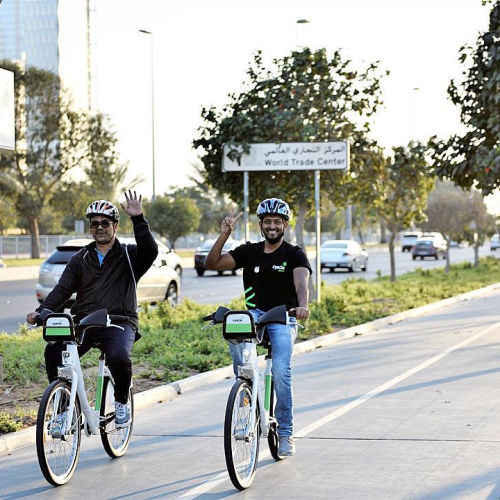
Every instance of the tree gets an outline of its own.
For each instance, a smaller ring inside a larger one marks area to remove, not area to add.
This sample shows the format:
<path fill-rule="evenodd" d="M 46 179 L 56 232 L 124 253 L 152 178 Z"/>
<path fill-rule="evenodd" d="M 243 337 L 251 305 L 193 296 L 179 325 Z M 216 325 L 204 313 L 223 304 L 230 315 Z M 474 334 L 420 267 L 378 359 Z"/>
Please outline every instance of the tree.
<path fill-rule="evenodd" d="M 257 53 L 247 72 L 247 88 L 239 94 L 230 94 L 230 103 L 220 111 L 213 107 L 203 109 L 202 116 L 205 124 L 200 130 L 200 137 L 192 144 L 201 150 L 202 174 L 207 183 L 222 194 L 226 194 L 234 201 L 241 204 L 242 198 L 243 180 L 240 173 L 221 173 L 221 165 L 224 144 L 230 145 L 232 158 L 236 160 L 242 155 L 241 151 L 249 153 L 249 144 L 263 142 L 322 142 L 342 139 L 351 141 L 351 163 L 356 164 L 359 145 L 370 129 L 369 120 L 380 104 L 380 74 L 376 64 L 372 64 L 362 71 L 353 70 L 351 61 L 342 59 L 340 51 L 336 51 L 330 59 L 324 49 L 313 51 L 305 47 L 302 51 L 293 51 L 290 56 L 274 60 L 272 69 L 267 69 L 263 62 L 261 52 Z M 306 217 L 313 210 L 313 171 L 273 171 L 269 172 L 251 172 L 249 202 L 253 207 L 265 197 L 281 197 L 289 203 L 296 216 L 296 231 L 298 244 L 303 247 L 303 229 Z M 337 185 L 343 182 L 344 173 L 340 171 L 323 171 L 322 178 L 334 178 Z"/>
<path fill-rule="evenodd" d="M 445 271 L 448 275 L 450 268 L 450 255 L 449 250 L 451 241 L 461 242 L 466 241 L 474 248 L 475 256 L 475 265 L 478 266 L 478 256 L 479 248 L 485 241 L 487 237 L 495 232 L 494 217 L 488 213 L 481 193 L 477 190 L 465 191 L 450 181 L 436 183 L 436 188 L 431 192 L 428 198 L 428 205 L 426 210 L 427 220 L 421 226 L 424 230 L 441 232 L 447 241 L 446 257 L 447 261 Z"/>
<path fill-rule="evenodd" d="M 190 198 L 178 196 L 174 197 L 166 195 L 157 197 L 154 202 L 145 201 L 145 212 L 148 213 L 148 217 L 152 230 L 167 238 L 172 246 L 175 250 L 175 243 L 177 239 L 190 233 L 196 229 L 199 223 L 200 213 L 194 201 Z"/>
<path fill-rule="evenodd" d="M 460 49 L 460 60 L 462 64 L 470 63 L 469 68 L 464 71 L 465 77 L 463 82 L 451 81 L 448 91 L 451 101 L 461 109 L 461 121 L 467 131 L 462 135 L 456 135 L 444 141 L 433 140 L 432 145 L 434 149 L 434 167 L 436 174 L 443 178 L 449 178 L 462 187 L 468 189 L 475 186 L 487 195 L 500 186 L 500 12 L 500 1 L 495 1 L 490 14 L 489 30 L 478 37 L 476 49 L 466 45 Z"/>
<path fill-rule="evenodd" d="M 144 179 L 139 175 L 127 182 L 126 178 L 128 171 L 128 163 L 119 163 L 119 154 L 117 148 L 117 138 L 107 115 L 99 113 L 88 117 L 88 138 L 89 154 L 88 161 L 84 168 L 85 180 L 78 182 L 66 181 L 60 187 L 57 197 L 53 197 L 50 204 L 55 209 L 65 214 L 62 225 L 65 230 L 73 231 L 76 220 L 84 218 L 86 208 L 91 201 L 97 199 L 107 199 L 113 201 L 119 206 L 116 201 L 125 190 L 132 189 Z M 131 224 L 128 224 L 128 217 L 125 216 L 119 226 L 122 231 L 131 229 Z"/>
<path fill-rule="evenodd" d="M 14 152 L 3 153 L 0 157 L 0 169 L 4 183 L 8 181 L 14 187 L 12 195 L 17 212 L 27 219 L 31 240 L 31 253 L 34 258 L 40 257 L 38 217 L 42 210 L 56 193 L 66 174 L 83 163 L 88 152 L 85 141 L 87 127 L 85 113 L 73 110 L 69 93 L 62 88 L 59 78 L 51 72 L 30 67 L 22 71 L 16 64 L 4 60 L 0 66 L 14 71 L 16 118 L 15 124 L 16 140 L 16 148 Z"/>
<path fill-rule="evenodd" d="M 12 202 L 4 195 L 0 194 L 0 235 L 4 234 L 4 231 L 11 227 L 15 226 L 16 220 L 14 209 Z"/>
<path fill-rule="evenodd" d="M 370 207 L 373 212 L 386 222 L 387 228 L 390 232 L 389 243 L 391 274 L 391 282 L 396 281 L 395 255 L 394 246 L 396 236 L 399 232 L 415 223 L 425 219 L 424 211 L 426 207 L 427 196 L 435 183 L 429 172 L 429 167 L 425 156 L 427 148 L 419 143 L 411 142 L 405 147 L 393 148 L 393 158 L 386 158 L 381 149 L 374 145 L 372 154 L 366 157 L 371 159 L 356 171 L 356 175 L 350 179 L 352 183 L 351 196 L 353 203 L 357 202 Z"/>
<path fill-rule="evenodd" d="M 169 191 L 168 195 L 174 197 L 184 197 L 192 199 L 194 201 L 200 212 L 199 224 L 195 230 L 206 235 L 207 234 L 220 231 L 221 220 L 231 211 L 231 205 L 225 197 L 219 195 L 216 191 L 212 189 L 204 182 L 200 182 L 190 179 L 195 181 L 196 185 L 179 188 L 174 188 Z"/>

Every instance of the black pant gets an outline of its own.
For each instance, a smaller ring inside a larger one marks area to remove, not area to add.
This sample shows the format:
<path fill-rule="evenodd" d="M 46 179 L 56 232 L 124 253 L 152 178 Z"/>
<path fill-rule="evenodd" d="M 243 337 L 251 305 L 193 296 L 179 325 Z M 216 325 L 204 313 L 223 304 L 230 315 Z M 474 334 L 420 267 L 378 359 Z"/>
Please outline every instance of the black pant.
<path fill-rule="evenodd" d="M 131 353 L 135 338 L 135 333 L 131 326 L 125 324 L 121 325 L 125 330 L 111 327 L 100 329 L 94 329 L 88 330 L 85 334 L 83 342 L 78 348 L 80 358 L 93 347 L 100 347 L 105 354 L 106 362 L 115 382 L 115 400 L 123 404 L 127 403 L 129 390 L 132 378 L 132 370 Z M 47 375 L 50 382 L 57 378 L 57 368 L 62 365 L 62 353 L 65 349 L 65 344 L 58 342 L 53 344 L 47 344 L 45 351 L 45 358 Z"/>

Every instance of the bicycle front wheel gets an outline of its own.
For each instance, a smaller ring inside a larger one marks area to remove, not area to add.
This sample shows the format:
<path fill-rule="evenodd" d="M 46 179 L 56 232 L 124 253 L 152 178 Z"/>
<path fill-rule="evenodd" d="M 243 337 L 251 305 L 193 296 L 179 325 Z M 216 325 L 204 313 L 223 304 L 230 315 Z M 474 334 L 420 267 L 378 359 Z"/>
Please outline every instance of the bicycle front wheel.
<path fill-rule="evenodd" d="M 275 461 L 279 461 L 284 458 L 278 455 L 278 444 L 279 438 L 277 428 L 277 423 L 274 419 L 275 397 L 274 384 L 274 380 L 271 383 L 270 416 L 273 419 L 269 425 L 268 434 L 268 443 L 271 454 Z"/>
<path fill-rule="evenodd" d="M 67 380 L 56 380 L 51 383 L 45 391 L 39 406 L 36 429 L 36 445 L 39 464 L 45 479 L 54 486 L 59 486 L 68 482 L 71 478 L 76 467 L 80 451 L 81 437 L 81 427 L 82 419 L 80 403 L 77 395 L 71 422 L 68 426 L 67 420 L 69 411 L 70 393 L 71 386 Z"/>
<path fill-rule="evenodd" d="M 260 426 L 260 414 L 258 405 L 254 428 L 251 428 L 251 419 L 252 389 L 250 383 L 245 380 L 238 380 L 233 386 L 229 396 L 226 409 L 224 431 L 224 446 L 227 469 L 233 485 L 240 490 L 248 488 L 253 481 L 258 460 L 259 447 L 261 431 Z"/>
<path fill-rule="evenodd" d="M 120 428 L 116 428 L 115 423 L 115 409 L 114 384 L 109 376 L 104 378 L 100 412 L 101 421 L 100 432 L 102 444 L 107 454 L 112 458 L 117 458 L 125 454 L 129 446 L 132 434 L 132 430 L 134 419 L 134 406 L 132 388 L 129 391 L 129 399 L 131 415 L 131 422 L 128 427 Z"/>

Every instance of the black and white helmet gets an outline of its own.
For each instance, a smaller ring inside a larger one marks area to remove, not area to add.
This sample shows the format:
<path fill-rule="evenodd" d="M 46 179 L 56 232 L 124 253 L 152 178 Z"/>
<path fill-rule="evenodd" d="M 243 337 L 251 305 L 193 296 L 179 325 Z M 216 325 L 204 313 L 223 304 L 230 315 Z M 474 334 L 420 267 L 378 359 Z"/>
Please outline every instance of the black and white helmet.
<path fill-rule="evenodd" d="M 92 216 L 99 215 L 103 215 L 111 219 L 117 223 L 119 219 L 119 211 L 117 207 L 109 201 L 103 200 L 96 200 L 89 205 L 86 211 L 86 217 L 90 219 Z"/>
<path fill-rule="evenodd" d="M 262 217 L 268 214 L 274 214 L 282 216 L 287 222 L 291 216 L 291 211 L 288 204 L 284 201 L 280 199 L 276 198 L 268 198 L 259 203 L 256 213 L 259 218 L 262 219 Z"/>

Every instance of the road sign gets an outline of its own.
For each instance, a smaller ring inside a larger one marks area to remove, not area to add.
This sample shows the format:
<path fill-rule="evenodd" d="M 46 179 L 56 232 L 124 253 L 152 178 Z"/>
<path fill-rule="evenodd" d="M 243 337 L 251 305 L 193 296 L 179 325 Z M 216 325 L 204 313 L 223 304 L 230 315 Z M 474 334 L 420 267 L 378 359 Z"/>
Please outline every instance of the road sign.
<path fill-rule="evenodd" d="M 224 172 L 262 171 L 291 170 L 318 170 L 347 169 L 349 160 L 349 145 L 347 141 L 337 141 L 335 142 L 305 143 L 258 143 L 250 145 L 250 153 L 242 155 L 239 163 L 230 159 L 228 155 L 233 148 L 227 145 L 224 146 L 222 168 Z"/>
<path fill-rule="evenodd" d="M 14 121 L 15 117 L 14 92 L 14 73 L 0 68 L 0 149 L 14 150 L 15 146 L 15 132 Z"/>

